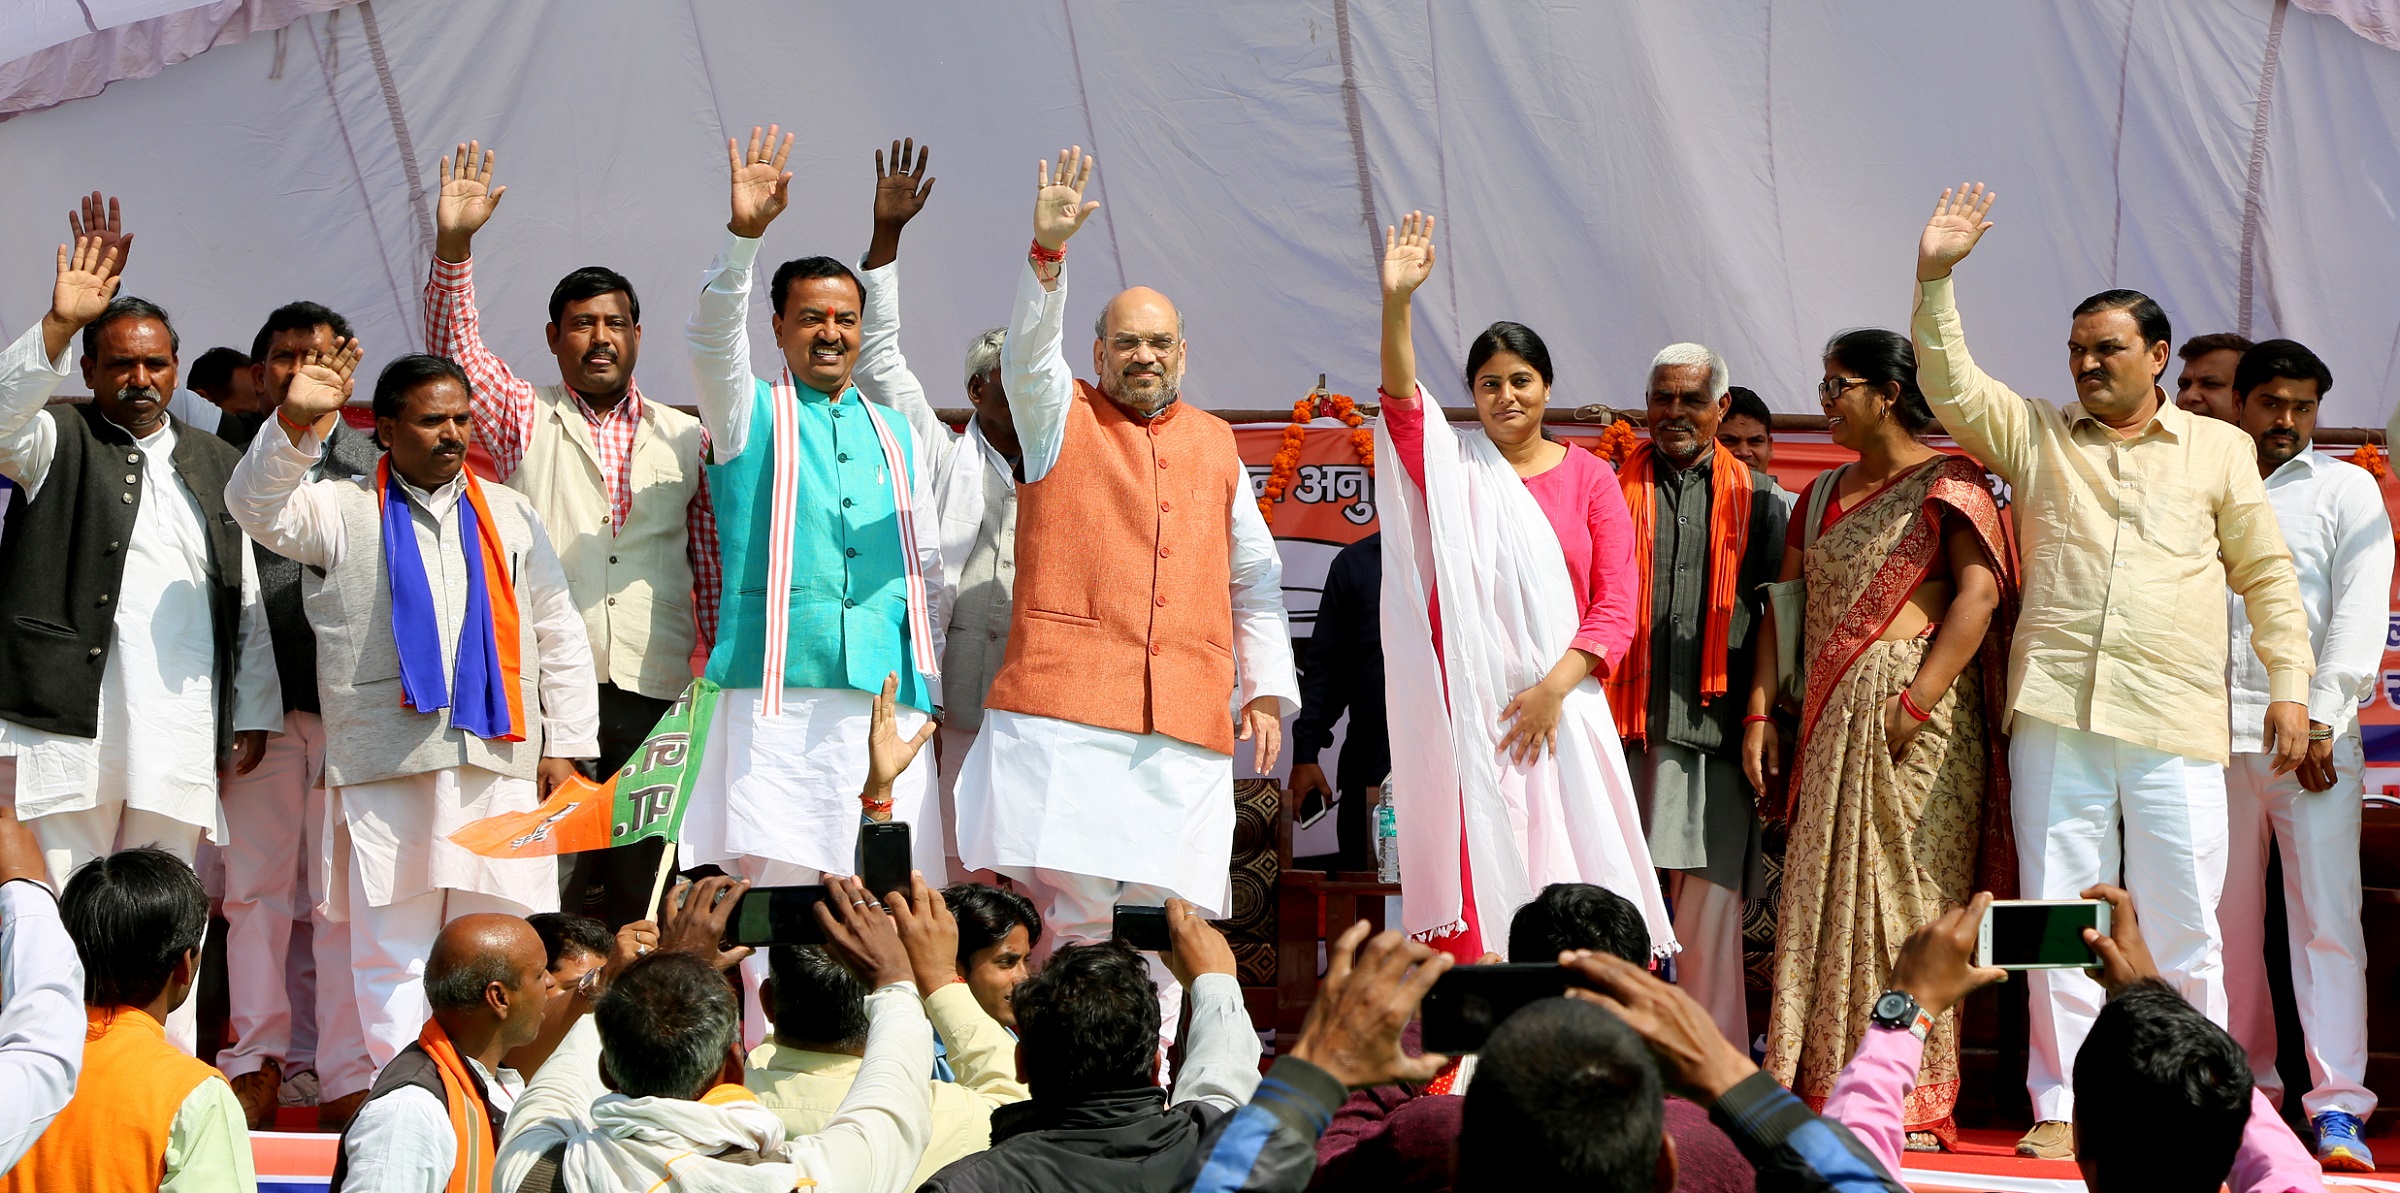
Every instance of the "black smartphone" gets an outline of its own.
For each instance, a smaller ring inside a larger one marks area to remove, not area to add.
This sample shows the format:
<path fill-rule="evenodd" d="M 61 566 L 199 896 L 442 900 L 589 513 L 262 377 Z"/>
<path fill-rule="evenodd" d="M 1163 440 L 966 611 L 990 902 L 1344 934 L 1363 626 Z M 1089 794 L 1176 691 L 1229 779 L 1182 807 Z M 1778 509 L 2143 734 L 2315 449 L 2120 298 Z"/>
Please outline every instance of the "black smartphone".
<path fill-rule="evenodd" d="M 1138 905 L 1119 905 L 1114 908 L 1112 936 L 1137 950 L 1151 952 L 1164 952 L 1170 949 L 1166 910 L 1164 906 Z"/>
<path fill-rule="evenodd" d="M 1423 1046 L 1426 1051 L 1453 1055 L 1478 1051 L 1501 1022 L 1529 1003 L 1562 996 L 1570 986 L 1589 986 L 1581 977 L 1556 964 L 1532 963 L 1459 966 L 1441 974 L 1421 1004 Z"/>
<path fill-rule="evenodd" d="M 825 943 L 825 935 L 813 909 L 829 897 L 825 885 L 779 887 L 752 887 L 742 895 L 727 923 L 727 944 L 760 947 L 775 945 L 815 945 Z"/>
<path fill-rule="evenodd" d="M 857 848 L 857 875 L 865 885 L 870 898 L 881 902 L 894 892 L 906 894 L 911 890 L 912 868 L 911 830 L 907 822 L 887 821 L 861 824 Z"/>

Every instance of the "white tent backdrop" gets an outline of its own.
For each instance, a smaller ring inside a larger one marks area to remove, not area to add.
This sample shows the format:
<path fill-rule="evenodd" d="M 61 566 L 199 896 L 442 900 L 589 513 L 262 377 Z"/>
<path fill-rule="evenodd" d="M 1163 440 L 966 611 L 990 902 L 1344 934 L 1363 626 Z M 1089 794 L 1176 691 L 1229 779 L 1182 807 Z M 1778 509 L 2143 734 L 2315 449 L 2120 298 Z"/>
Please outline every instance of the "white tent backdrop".
<path fill-rule="evenodd" d="M 318 12 L 307 0 L 221 0 L 196 16 L 172 0 L 6 0 L 50 60 L 42 76 L 123 79 L 0 123 L 0 328 L 18 332 L 40 313 L 65 208 L 95 187 L 122 196 L 138 236 L 127 288 L 173 310 L 188 346 L 244 345 L 272 305 L 311 297 L 350 315 L 376 363 L 418 345 L 437 158 L 469 136 L 499 148 L 508 197 L 477 243 L 487 334 L 530 375 L 550 379 L 540 331 L 550 285 L 573 266 L 606 262 L 635 279 L 656 332 L 639 376 L 654 396 L 689 401 L 680 325 L 725 219 L 723 137 L 774 120 L 799 132 L 793 207 L 771 231 L 765 257 L 860 253 L 868 236 L 872 149 L 905 134 L 931 143 L 939 188 L 906 242 L 908 350 L 940 402 L 971 334 L 1002 319 L 1027 237 L 1035 160 L 1072 142 L 1097 151 L 1102 212 L 1073 246 L 1074 326 L 1121 284 L 1150 283 L 1178 299 L 1191 323 L 1190 397 L 1215 408 L 1280 407 L 1328 372 L 1337 388 L 1364 395 L 1374 382 L 1376 225 L 1418 206 L 1440 217 L 1441 269 L 1420 300 L 1427 376 L 1453 377 L 1469 338 L 1496 317 L 1527 321 L 1551 340 L 1563 403 L 1635 404 L 1649 354 L 1672 339 L 1708 341 L 1779 410 L 1812 410 L 1817 346 L 1847 325 L 1905 325 L 1914 239 L 1936 193 L 1964 177 L 1998 188 L 1997 229 L 1961 274 L 1960 301 L 1985 366 L 2030 394 L 2068 393 L 2060 347 L 2071 303 L 2106 286 L 2140 287 L 2165 303 L 2180 334 L 2233 329 L 2298 337 L 2324 354 L 2339 381 L 2325 417 L 2337 425 L 2381 425 L 2400 369 L 2400 55 L 2328 16 L 2274 0 L 1911 0 L 1409 4 L 1376 2 L 775 4 L 759 0 L 387 0 Z M 224 20 L 222 44 L 142 78 L 125 45 L 170 39 L 102 25 L 109 20 Z M 2384 5 L 2332 2 L 2365 30 Z"/>

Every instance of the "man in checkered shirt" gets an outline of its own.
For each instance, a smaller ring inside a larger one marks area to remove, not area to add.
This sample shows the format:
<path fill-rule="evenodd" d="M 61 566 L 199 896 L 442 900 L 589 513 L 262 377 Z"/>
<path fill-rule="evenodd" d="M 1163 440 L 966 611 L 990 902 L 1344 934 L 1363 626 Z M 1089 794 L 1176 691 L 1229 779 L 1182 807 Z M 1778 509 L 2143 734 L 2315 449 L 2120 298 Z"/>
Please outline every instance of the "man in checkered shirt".
<path fill-rule="evenodd" d="M 425 294 L 428 352 L 456 360 L 472 378 L 474 433 L 492 459 L 497 478 L 531 499 L 555 543 L 589 635 L 600 696 L 601 757 L 587 766 L 595 780 L 618 770 L 690 681 L 695 648 L 713 640 L 722 588 L 714 515 L 703 471 L 709 440 L 698 418 L 643 397 L 633 375 L 641 340 L 639 301 L 629 280 L 604 266 L 579 268 L 559 281 L 550 298 L 546 341 L 557 362 L 561 384 L 539 386 L 518 376 L 481 340 L 473 290 L 471 243 L 506 191 L 491 184 L 495 155 L 471 141 L 442 161 L 435 253 Z M 613 925 L 642 917 L 661 846 L 653 843 L 581 855 L 565 906 L 601 915 Z"/>

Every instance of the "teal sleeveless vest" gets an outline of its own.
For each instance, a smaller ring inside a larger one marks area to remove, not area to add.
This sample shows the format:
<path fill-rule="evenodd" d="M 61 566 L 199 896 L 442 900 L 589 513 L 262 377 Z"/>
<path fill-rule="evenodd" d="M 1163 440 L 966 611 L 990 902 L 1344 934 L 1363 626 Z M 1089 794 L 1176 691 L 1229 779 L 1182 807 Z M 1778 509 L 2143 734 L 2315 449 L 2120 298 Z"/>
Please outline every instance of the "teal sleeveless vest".
<path fill-rule="evenodd" d="M 799 460 L 776 460 L 772 432 L 773 385 L 756 378 L 747 445 L 735 460 L 706 467 L 717 520 L 724 587 L 717 638 L 704 675 L 730 690 L 762 688 L 772 480 L 778 467 L 799 471 L 784 686 L 800 688 L 849 688 L 879 694 L 886 673 L 899 673 L 898 702 L 930 713 L 933 705 L 908 643 L 905 562 L 896 527 L 893 485 L 910 481 L 888 475 L 882 448 L 856 389 L 847 390 L 839 403 L 797 381 Z M 918 467 L 906 419 L 884 418 L 911 469 Z"/>

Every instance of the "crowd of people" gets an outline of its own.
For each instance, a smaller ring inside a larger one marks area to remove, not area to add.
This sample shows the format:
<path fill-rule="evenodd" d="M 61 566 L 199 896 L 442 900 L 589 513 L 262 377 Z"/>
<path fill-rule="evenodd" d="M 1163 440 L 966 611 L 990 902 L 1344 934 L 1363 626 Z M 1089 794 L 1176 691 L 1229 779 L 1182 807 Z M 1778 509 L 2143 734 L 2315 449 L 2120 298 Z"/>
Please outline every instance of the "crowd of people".
<path fill-rule="evenodd" d="M 597 265 L 558 281 L 544 330 L 559 382 L 529 381 L 482 340 L 472 250 L 506 194 L 479 142 L 443 158 L 422 352 L 393 360 L 370 385 L 371 435 L 345 420 L 365 350 L 339 312 L 304 300 L 271 312 L 247 353 L 213 348 L 185 375 L 169 313 L 120 291 L 134 235 L 100 194 L 71 214 L 48 312 L 0 357 L 0 977 L 0 1064 L 29 1095 L 0 1110 L 0 1188 L 213 1189 L 255 1185 L 248 1136 L 296 1105 L 343 1134 L 332 1185 L 343 1190 L 952 1189 L 1898 1189 L 1903 1153 L 1956 1147 L 1961 999 L 2005 975 L 1972 959 L 1993 896 L 2106 901 L 2093 969 L 2032 972 L 2029 1157 L 2076 1160 L 2093 1189 L 2321 1189 L 2320 1170 L 2371 1170 L 2358 848 L 2364 761 L 2356 717 L 2381 655 L 2395 547 L 2376 483 L 2310 443 L 2331 371 L 2300 343 L 2198 336 L 2167 399 L 2173 332 L 2150 296 L 2111 289 L 2074 308 L 2068 405 L 2017 396 L 1968 356 L 1951 274 L 1992 226 L 1983 187 L 1945 190 L 1921 236 L 1911 328 L 1842 330 L 1826 343 L 1818 401 L 1847 462 L 1788 492 L 1770 474 L 1773 415 L 1704 344 L 1670 344 L 1649 363 L 1645 439 L 1612 461 L 1544 433 L 1554 367 L 1533 328 L 1494 322 L 1465 357 L 1473 421 L 1454 424 L 1417 366 L 1410 301 L 1436 261 L 1434 221 L 1415 212 L 1385 232 L 1376 534 L 1335 559 L 1305 669 L 1295 665 L 1277 553 L 1227 423 L 1184 402 L 1185 318 L 1164 294 L 1136 286 L 1103 306 L 1084 382 L 1066 353 L 1066 261 L 1095 163 L 1077 148 L 1043 163 L 1009 321 L 969 341 L 964 431 L 943 424 L 899 344 L 901 235 L 934 188 L 913 140 L 876 155 L 873 238 L 856 268 L 828 255 L 784 261 L 767 283 L 774 351 L 754 363 L 748 309 L 761 240 L 789 203 L 791 137 L 772 127 L 727 143 L 730 219 L 685 331 L 698 415 L 643 397 L 635 285 Z M 1294 801 L 1337 810 L 1337 869 L 1365 863 L 1369 794 L 1389 785 L 1399 827 L 1403 930 L 1336 939 L 1298 1041 L 1266 1068 L 1226 938 L 1236 742 L 1271 772 L 1291 718 Z M 451 834 L 619 772 L 696 681 L 718 692 L 678 839 L 554 858 L 479 855 Z M 1511 1016 L 1471 1058 L 1426 1054 L 1411 1020 L 1444 972 L 1505 959 L 1567 968 L 1576 989 Z M 2311 1067 L 2308 1144 L 2283 1124 L 2263 955 L 2268 842 L 2281 849 L 2294 980 Z M 1768 1019 L 1750 1021 L 1741 931 L 1771 827 L 1786 836 Z M 734 946 L 728 925 L 750 888 L 822 885 L 818 945 Z M 225 918 L 231 1041 L 203 1064 L 192 994 L 214 900 Z M 864 825 L 908 824 L 913 881 L 872 891 L 853 875 Z M 1124 905 L 1166 907 L 1167 948 L 1111 939 Z M 92 401 L 49 404 L 76 355 Z"/>

